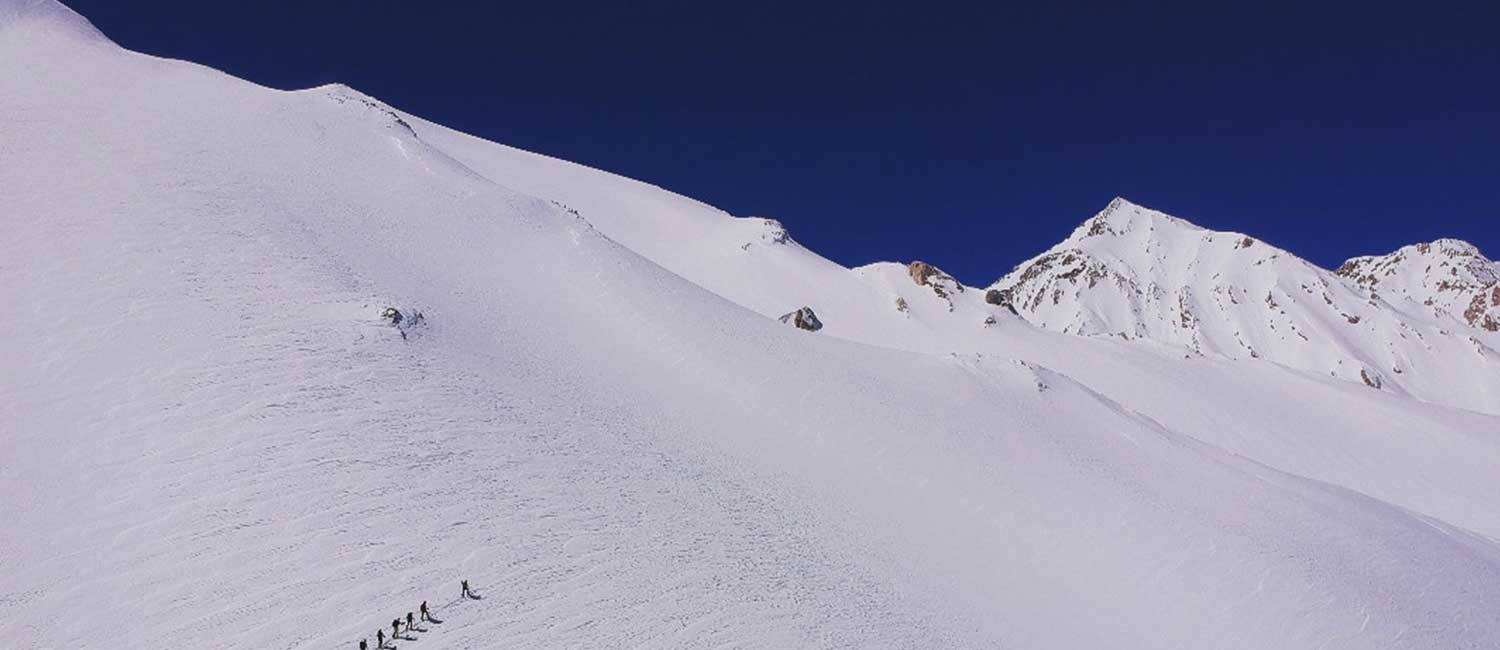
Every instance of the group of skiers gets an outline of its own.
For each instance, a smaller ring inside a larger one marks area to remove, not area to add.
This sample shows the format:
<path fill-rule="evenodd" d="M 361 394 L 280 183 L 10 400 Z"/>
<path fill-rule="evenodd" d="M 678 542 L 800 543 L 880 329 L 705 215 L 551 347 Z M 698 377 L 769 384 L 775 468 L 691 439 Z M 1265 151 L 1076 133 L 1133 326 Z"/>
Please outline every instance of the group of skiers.
<path fill-rule="evenodd" d="M 429 612 L 427 601 L 423 600 L 419 608 L 420 618 L 422 622 L 434 621 Z M 401 617 L 397 617 L 391 621 L 392 639 L 399 638 L 402 627 Z M 461 595 L 463 599 L 475 598 L 470 590 L 468 580 L 461 580 Z M 376 631 L 377 648 L 384 648 L 386 644 L 386 638 L 383 628 Z M 413 612 L 407 612 L 405 616 L 405 629 L 409 630 L 413 629 L 415 621 Z M 359 650 L 369 650 L 367 639 L 361 639 L 359 643 Z"/>

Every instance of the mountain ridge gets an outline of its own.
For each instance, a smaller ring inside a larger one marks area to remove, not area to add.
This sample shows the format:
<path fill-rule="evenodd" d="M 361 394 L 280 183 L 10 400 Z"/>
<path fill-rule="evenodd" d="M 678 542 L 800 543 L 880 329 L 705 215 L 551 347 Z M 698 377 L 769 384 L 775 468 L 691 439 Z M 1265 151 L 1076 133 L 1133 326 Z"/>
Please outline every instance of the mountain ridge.
<path fill-rule="evenodd" d="M 1232 359 L 1258 358 L 1417 398 L 1489 412 L 1500 412 L 1500 368 L 1493 368 L 1500 342 L 1487 342 L 1488 332 L 1446 331 L 1427 322 L 1422 336 L 1443 341 L 1435 348 L 1419 337 L 1406 338 L 1409 315 L 1398 310 L 1377 310 L 1332 272 L 1247 234 L 1214 231 L 1117 197 L 1098 214 L 1082 222 L 1050 252 L 1113 241 L 1128 245 L 1110 247 L 1102 257 L 1080 256 L 1068 261 L 1066 283 L 1081 277 L 1096 285 L 1116 266 L 1132 270 L 1111 277 L 1132 292 L 1181 287 L 1204 268 L 1190 242 L 1202 240 L 1221 252 L 1303 279 L 1272 290 L 1269 276 L 1263 277 L 1256 297 L 1237 289 L 1201 287 L 1177 298 L 1181 301 L 1258 302 L 1279 313 L 1283 304 L 1316 296 L 1326 307 L 1316 317 L 1256 323 L 1261 332 L 1254 340 L 1236 331 L 1249 327 L 1243 323 L 1220 324 L 1213 338 L 1194 337 L 1204 323 L 1197 310 L 1158 305 L 1154 324 L 1094 322 L 1100 309 L 1085 305 L 1066 322 L 1036 316 L 1046 295 L 1039 285 L 1026 293 L 1017 281 L 1025 266 L 1040 274 L 1045 252 L 985 288 L 969 287 L 928 262 L 877 262 L 848 269 L 798 244 L 781 221 L 737 216 L 669 192 L 651 193 L 651 201 L 624 203 L 598 188 L 639 186 L 639 182 L 449 132 L 408 115 L 417 132 L 475 171 L 504 185 L 566 205 L 603 233 L 678 275 L 772 320 L 806 307 L 818 315 L 819 334 L 910 351 L 955 353 L 999 350 L 1008 343 L 993 333 L 1021 322 L 1070 335 L 1112 335 L 1134 340 L 1150 339 L 1197 354 L 1213 354 Z M 1328 349 L 1313 354 L 1277 348 L 1287 336 L 1310 343 L 1315 333 Z M 1380 322 L 1377 335 L 1349 337 L 1338 329 Z M 1437 378 L 1457 372 L 1479 380 L 1477 386 Z M 1142 279 L 1147 267 L 1170 268 L 1169 277 Z M 1181 258 L 1152 260 L 1169 249 Z"/>

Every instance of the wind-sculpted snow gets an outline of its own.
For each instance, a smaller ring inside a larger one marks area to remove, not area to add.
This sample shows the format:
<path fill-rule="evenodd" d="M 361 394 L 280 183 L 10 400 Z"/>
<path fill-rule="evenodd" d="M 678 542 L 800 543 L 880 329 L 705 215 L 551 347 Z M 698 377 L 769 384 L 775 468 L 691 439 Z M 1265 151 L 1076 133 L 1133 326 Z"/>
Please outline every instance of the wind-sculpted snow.
<path fill-rule="evenodd" d="M 22 40 L 0 26 L 1 292 L 0 513 L 9 526 L 0 539 L 0 632 L 15 648 L 347 648 L 426 599 L 440 620 L 398 647 L 443 648 L 1491 648 L 1500 643 L 1500 557 L 1494 417 L 1444 408 L 1258 360 L 1184 359 L 1175 347 L 1062 335 L 1034 328 L 977 292 L 920 286 L 904 264 L 842 269 L 808 252 L 765 220 L 737 220 L 653 187 L 468 139 L 342 88 L 270 91 L 198 66 L 137 55 L 34 22 Z M 704 256 L 631 248 L 699 219 Z M 956 337 L 920 353 L 843 340 L 948 331 Z M 763 268 L 766 304 L 746 309 L 717 292 L 755 285 L 725 275 Z M 827 326 L 810 334 L 767 318 L 807 305 Z M 424 322 L 408 332 L 383 313 L 391 306 Z M 808 270 L 803 294 L 775 283 Z M 459 601 L 458 580 L 467 578 L 483 599 Z M 717 257 L 729 270 L 682 278 Z M 991 346 L 958 354 L 935 351 L 953 343 Z"/>

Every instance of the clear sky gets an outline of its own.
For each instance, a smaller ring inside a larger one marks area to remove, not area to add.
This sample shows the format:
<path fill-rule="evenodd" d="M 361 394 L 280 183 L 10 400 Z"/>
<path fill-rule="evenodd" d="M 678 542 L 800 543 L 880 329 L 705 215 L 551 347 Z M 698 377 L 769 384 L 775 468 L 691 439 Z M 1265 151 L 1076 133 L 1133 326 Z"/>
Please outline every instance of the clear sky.
<path fill-rule="evenodd" d="M 1500 251 L 1500 3 L 1156 3 L 1128 10 L 1116 3 L 632 2 L 209 2 L 178 0 L 64 0 L 125 47 L 206 64 L 265 85 L 288 89 L 341 81 L 415 114 L 482 137 L 652 182 L 735 213 L 780 218 L 800 242 L 845 265 L 924 258 L 971 284 L 985 284 L 1059 240 L 1117 194 L 1213 228 L 1247 232 L 1330 268 L 1346 258 L 1446 236 L 1468 239 L 1494 258 Z"/>

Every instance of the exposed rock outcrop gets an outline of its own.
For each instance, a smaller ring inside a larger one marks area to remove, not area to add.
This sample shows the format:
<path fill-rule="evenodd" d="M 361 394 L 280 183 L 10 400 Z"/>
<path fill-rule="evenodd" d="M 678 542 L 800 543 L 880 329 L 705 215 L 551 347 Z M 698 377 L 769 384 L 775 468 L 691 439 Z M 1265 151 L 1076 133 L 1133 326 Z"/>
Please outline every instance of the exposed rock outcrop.
<path fill-rule="evenodd" d="M 907 265 L 908 272 L 915 285 L 928 287 L 939 297 L 948 302 L 949 310 L 952 311 L 953 307 L 951 296 L 964 292 L 964 286 L 951 276 L 932 265 L 922 261 L 913 261 Z"/>
<path fill-rule="evenodd" d="M 1468 324 L 1491 332 L 1500 331 L 1500 283 L 1491 284 L 1488 292 L 1481 291 L 1473 296 L 1468 306 L 1463 314 L 1463 318 Z"/>
<path fill-rule="evenodd" d="M 768 218 L 763 218 L 763 224 L 767 231 L 762 235 L 763 240 L 771 244 L 784 245 L 790 241 L 790 237 L 788 232 L 779 220 Z"/>
<path fill-rule="evenodd" d="M 781 322 L 803 330 L 816 332 L 824 326 L 811 308 L 805 306 L 782 316 L 778 320 Z"/>
<path fill-rule="evenodd" d="M 914 283 L 920 286 L 926 286 L 930 277 L 942 273 L 934 266 L 922 261 L 912 261 L 908 266 L 908 271 Z"/>
<path fill-rule="evenodd" d="M 1013 291 L 1008 287 L 1003 289 L 989 289 L 985 294 L 985 302 L 988 304 L 1005 307 L 1014 314 L 1018 314 L 1013 303 Z"/>

